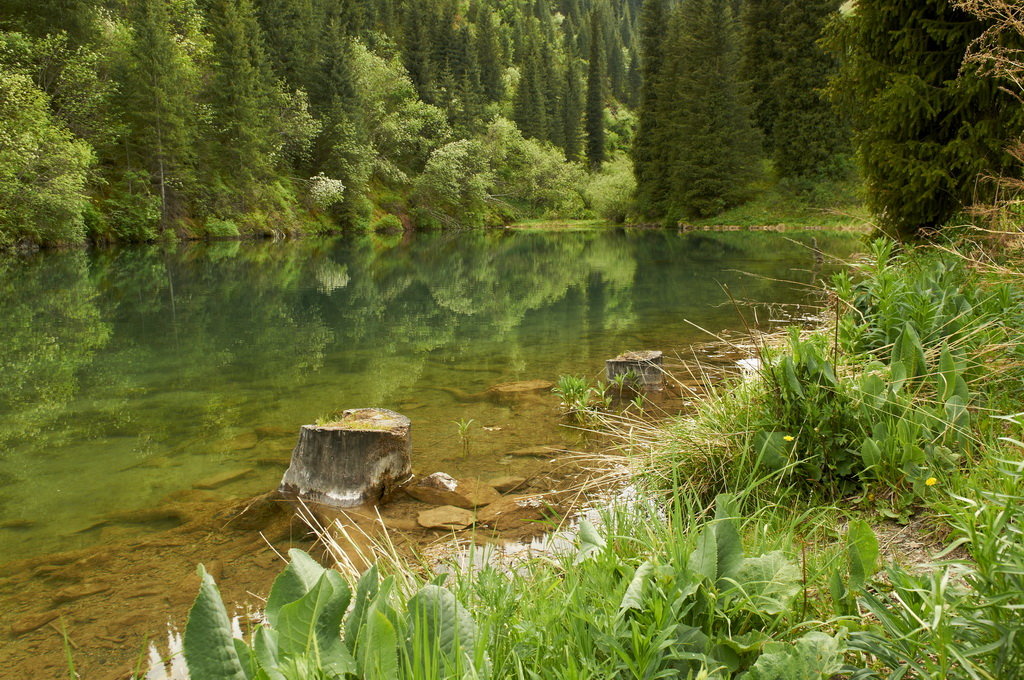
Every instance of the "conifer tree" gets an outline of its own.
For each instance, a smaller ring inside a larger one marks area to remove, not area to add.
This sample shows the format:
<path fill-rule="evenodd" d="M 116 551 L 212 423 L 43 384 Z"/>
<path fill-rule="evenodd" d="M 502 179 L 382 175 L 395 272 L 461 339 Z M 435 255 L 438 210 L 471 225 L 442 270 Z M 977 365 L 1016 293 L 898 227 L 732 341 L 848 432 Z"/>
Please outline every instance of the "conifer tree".
<path fill-rule="evenodd" d="M 431 48 L 429 18 L 426 10 L 420 2 L 409 3 L 406 15 L 403 56 L 404 63 L 421 99 L 425 102 L 432 104 L 436 102 L 436 87 L 434 67 L 431 58 Z"/>
<path fill-rule="evenodd" d="M 772 107 L 773 118 L 766 133 L 766 145 L 780 177 L 807 180 L 838 178 L 844 171 L 844 153 L 848 147 L 848 132 L 840 122 L 837 112 L 823 94 L 830 77 L 835 74 L 838 64 L 819 44 L 827 22 L 839 8 L 840 0 L 788 0 L 778 21 L 778 63 L 770 94 L 763 91 L 761 97 L 770 96 L 776 104 Z"/>
<path fill-rule="evenodd" d="M 452 103 L 455 107 L 450 117 L 455 128 L 462 131 L 470 132 L 478 128 L 482 121 L 483 95 L 476 50 L 473 49 L 473 40 L 468 26 L 459 26 L 455 32 L 455 47 L 451 58 Z"/>
<path fill-rule="evenodd" d="M 666 129 L 667 121 L 663 111 L 659 95 L 662 89 L 663 65 L 663 53 L 667 21 L 666 0 L 644 0 L 641 11 L 639 36 L 641 65 L 640 69 L 641 85 L 637 127 L 632 154 L 637 185 L 637 203 L 640 210 L 649 215 L 663 214 L 667 183 L 665 145 L 667 141 Z"/>
<path fill-rule="evenodd" d="M 583 110 L 583 102 L 580 71 L 577 59 L 572 57 L 565 70 L 564 103 L 562 124 L 563 128 L 564 148 L 566 158 L 572 161 L 579 160 L 582 150 L 580 127 Z"/>
<path fill-rule="evenodd" d="M 126 154 L 125 163 L 129 173 L 142 170 L 151 178 L 151 184 L 160 201 L 161 226 L 184 210 L 185 194 L 193 176 L 195 122 L 191 114 L 189 78 L 184 67 L 184 56 L 180 53 L 170 27 L 166 0 L 142 0 L 133 5 L 130 16 L 133 34 L 127 67 L 121 80 L 117 98 L 127 128 L 123 146 Z M 127 189 L 133 193 L 134 187 L 130 181 Z"/>
<path fill-rule="evenodd" d="M 887 231 L 907 237 L 940 227 L 957 211 L 974 199 L 980 173 L 1006 174 L 1012 163 L 1003 147 L 1024 128 L 1024 107 L 990 79 L 980 77 L 972 67 L 960 72 L 966 49 L 987 27 L 983 22 L 943 0 L 859 0 L 838 46 L 850 58 L 832 90 L 845 102 L 854 118 L 856 144 L 867 185 L 869 205 Z"/>
<path fill-rule="evenodd" d="M 669 125 L 671 144 L 669 163 L 669 216 L 703 217 L 713 215 L 741 202 L 756 171 L 758 154 L 758 139 L 751 120 L 748 100 L 740 82 L 740 58 L 736 37 L 736 26 L 730 0 L 689 0 L 676 9 L 669 30 L 674 35 L 666 47 L 665 59 L 674 61 L 672 72 L 663 84 L 662 97 L 673 95 Z"/>
<path fill-rule="evenodd" d="M 514 121 L 525 136 L 543 140 L 547 139 L 548 131 L 547 105 L 546 103 L 547 91 L 544 85 L 538 34 L 534 31 L 526 36 L 524 44 L 524 54 L 519 63 L 521 72 L 514 101 L 513 114 Z"/>
<path fill-rule="evenodd" d="M 255 187 L 256 181 L 266 176 L 272 167 L 273 135 L 273 95 L 269 69 L 262 44 L 262 37 L 250 0 L 216 0 L 212 10 L 213 57 L 214 69 L 210 92 L 218 147 L 211 164 L 240 189 L 242 198 Z"/>
<path fill-rule="evenodd" d="M 313 77 L 313 72 L 319 60 L 318 47 L 318 37 L 322 27 L 323 11 L 314 0 L 257 0 L 256 7 L 262 31 L 266 38 L 267 53 L 275 73 L 293 88 L 302 88 L 308 91 Z"/>
<path fill-rule="evenodd" d="M 316 101 L 324 121 L 323 131 L 317 141 L 313 172 L 322 172 L 341 181 L 345 188 L 342 199 L 333 209 L 334 216 L 344 229 L 362 229 L 368 218 L 369 208 L 366 194 L 372 167 L 372 150 L 368 144 L 366 127 L 360 123 L 360 105 L 351 58 L 351 39 L 347 36 L 345 19 L 335 6 L 326 16 L 321 40 L 324 59 L 320 66 Z"/>
<path fill-rule="evenodd" d="M 745 79 L 750 83 L 752 108 L 754 121 L 766 140 L 772 139 L 774 126 L 782 100 L 775 91 L 775 84 L 782 62 L 782 41 L 786 39 L 780 27 L 787 9 L 788 0 L 745 0 L 740 14 L 742 27 L 742 69 Z M 797 4 L 789 9 L 799 11 L 801 7 Z"/>
<path fill-rule="evenodd" d="M 605 153 L 604 107 L 604 72 L 603 45 L 597 13 L 593 12 L 591 16 L 591 29 L 586 98 L 586 156 L 591 169 L 599 169 L 604 161 Z"/>
<path fill-rule="evenodd" d="M 477 27 L 476 42 L 477 58 L 480 74 L 480 81 L 484 95 L 488 101 L 495 102 L 501 99 L 504 95 L 504 86 L 502 80 L 501 51 L 496 23 L 496 17 L 489 11 L 481 10 Z"/>

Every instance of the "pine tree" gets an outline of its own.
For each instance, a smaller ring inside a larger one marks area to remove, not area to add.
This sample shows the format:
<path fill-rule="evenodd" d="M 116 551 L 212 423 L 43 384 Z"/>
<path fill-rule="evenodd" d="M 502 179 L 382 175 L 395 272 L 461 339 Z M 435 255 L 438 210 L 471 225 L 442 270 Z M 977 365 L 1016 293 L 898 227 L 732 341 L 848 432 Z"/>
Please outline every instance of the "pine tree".
<path fill-rule="evenodd" d="M 562 123 L 565 155 L 571 161 L 579 160 L 582 151 L 581 136 L 581 122 L 583 111 L 583 102 L 580 71 L 577 58 L 572 57 L 565 70 L 565 85 L 563 91 L 564 102 Z"/>
<path fill-rule="evenodd" d="M 477 25 L 476 43 L 477 57 L 477 62 L 479 66 L 481 87 L 487 100 L 491 102 L 499 101 L 504 95 L 504 87 L 502 79 L 501 51 L 496 23 L 497 19 L 490 11 L 482 10 Z"/>
<path fill-rule="evenodd" d="M 275 73 L 292 88 L 301 88 L 308 91 L 313 78 L 313 72 L 319 60 L 318 37 L 322 27 L 323 11 L 314 0 L 256 0 L 256 8 L 262 32 L 265 36 L 268 56 Z"/>
<path fill-rule="evenodd" d="M 130 17 L 133 34 L 127 68 L 121 80 L 117 98 L 127 128 L 123 145 L 126 155 L 126 169 L 130 172 L 142 170 L 151 178 L 151 184 L 160 200 L 161 227 L 185 210 L 187 188 L 194 178 L 194 159 L 193 146 L 195 122 L 191 114 L 189 78 L 184 67 L 184 56 L 180 53 L 170 27 L 166 0 L 142 0 L 133 4 Z M 129 183 L 128 190 L 135 188 Z"/>
<path fill-rule="evenodd" d="M 986 29 L 985 23 L 941 0 L 859 0 L 838 46 L 850 59 L 832 89 L 854 115 L 855 139 L 868 192 L 868 203 L 886 230 L 906 237 L 939 228 L 958 210 L 973 200 L 980 173 L 1006 174 L 1012 161 L 1004 149 L 1009 139 L 1024 129 L 1024 108 L 1012 96 L 1000 91 L 997 83 L 970 70 L 960 73 L 966 47 Z"/>
<path fill-rule="evenodd" d="M 740 83 L 739 55 L 734 21 L 730 0 L 688 0 L 677 9 L 669 29 L 672 37 L 665 50 L 665 59 L 674 63 L 660 96 L 672 98 L 669 129 L 674 140 L 670 147 L 669 212 L 671 216 L 701 217 L 713 215 L 742 201 L 756 172 L 758 143 L 746 95 Z"/>
<path fill-rule="evenodd" d="M 588 67 L 585 128 L 586 132 L 586 156 L 591 169 L 599 169 L 604 162 L 605 154 L 604 103 L 604 82 L 605 78 L 603 54 L 604 48 L 597 13 L 593 12 L 591 16 L 590 57 Z"/>
<path fill-rule="evenodd" d="M 830 77 L 835 74 L 838 63 L 819 46 L 827 21 L 838 10 L 840 0 L 789 0 L 777 22 L 779 39 L 778 44 L 779 63 L 771 88 L 775 103 L 770 134 L 766 134 L 766 142 L 779 177 L 810 180 L 840 177 L 844 169 L 844 153 L 849 146 L 847 130 L 840 122 L 837 112 L 823 94 Z"/>
<path fill-rule="evenodd" d="M 212 10 L 213 60 L 214 68 L 209 95 L 213 110 L 218 148 L 210 162 L 213 169 L 225 177 L 238 189 L 237 196 L 243 200 L 256 188 L 257 182 L 269 174 L 272 166 L 274 125 L 270 71 L 264 52 L 261 33 L 250 0 L 217 0 Z"/>
<path fill-rule="evenodd" d="M 403 47 L 403 60 L 420 98 L 427 103 L 436 103 L 437 99 L 435 74 L 431 54 L 429 15 L 421 2 L 412 2 L 407 9 Z"/>
<path fill-rule="evenodd" d="M 360 104 L 352 65 L 351 40 L 346 33 L 346 21 L 336 6 L 327 12 L 321 38 L 323 60 L 318 71 L 315 102 L 323 120 L 323 129 L 317 140 L 311 174 L 321 172 L 342 182 L 345 188 L 342 199 L 333 209 L 333 214 L 344 229 L 362 229 L 368 220 L 370 207 L 366 196 L 372 167 L 372 148 L 367 139 L 367 128 L 360 120 Z"/>
<path fill-rule="evenodd" d="M 782 41 L 786 39 L 780 27 L 789 0 L 745 0 L 740 16 L 742 27 L 742 69 L 745 79 L 750 83 L 754 121 L 766 140 L 771 140 L 779 107 L 782 102 L 775 91 L 775 84 L 782 62 Z M 801 8 L 797 4 L 793 9 L 799 12 Z"/>
<path fill-rule="evenodd" d="M 640 210 L 649 216 L 664 214 L 667 189 L 666 143 L 669 137 L 666 133 L 667 119 L 660 97 L 664 72 L 663 54 L 667 22 L 667 9 L 664 0 L 643 0 L 640 19 L 640 69 L 641 85 L 637 127 L 632 154 L 637 185 L 637 203 Z"/>
<path fill-rule="evenodd" d="M 513 120 L 525 136 L 543 140 L 547 139 L 549 122 L 547 116 L 547 91 L 544 84 L 539 43 L 540 38 L 535 29 L 524 38 L 524 53 L 519 61 L 520 77 L 513 105 Z"/>
<path fill-rule="evenodd" d="M 476 130 L 482 122 L 483 104 L 483 94 L 477 57 L 469 27 L 464 25 L 457 28 L 455 32 L 455 49 L 451 58 L 453 104 L 457 107 L 452 113 L 452 122 L 455 129 L 470 132 Z"/>

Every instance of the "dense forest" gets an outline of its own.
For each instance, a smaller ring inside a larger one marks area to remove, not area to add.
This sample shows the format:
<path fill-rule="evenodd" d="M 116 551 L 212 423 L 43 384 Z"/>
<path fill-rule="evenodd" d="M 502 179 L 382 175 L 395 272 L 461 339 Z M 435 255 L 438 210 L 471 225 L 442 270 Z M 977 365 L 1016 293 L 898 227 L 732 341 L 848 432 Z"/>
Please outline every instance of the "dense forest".
<path fill-rule="evenodd" d="M 823 186 L 864 183 L 867 202 L 884 228 L 906 234 L 937 227 L 985 191 L 977 176 L 1013 174 L 1015 165 L 1003 148 L 1024 129 L 1022 107 L 994 81 L 961 64 L 968 48 L 988 28 L 985 22 L 945 1 L 733 0 L 218 0 L 4 0 L 0 26 L 0 246 L 302 233 L 496 225 L 533 217 L 589 217 L 670 222 L 713 216 L 748 201 L 767 185 L 810 196 Z"/>
<path fill-rule="evenodd" d="M 4 240 L 23 238 L 38 241 L 149 240 L 172 230 L 190 236 L 344 228 L 477 225 L 550 212 L 574 217 L 586 212 L 584 147 L 595 165 L 628 149 L 640 59 L 635 43 L 638 4 L 586 0 L 507 2 L 445 0 L 334 2 L 322 0 L 146 0 L 142 2 L 7 2 L 0 45 L 1 105 L 12 136 L 1 141 L 0 200 Z M 593 127 L 600 131 L 600 148 L 583 139 Z M 588 76 L 588 62 L 601 70 Z"/>

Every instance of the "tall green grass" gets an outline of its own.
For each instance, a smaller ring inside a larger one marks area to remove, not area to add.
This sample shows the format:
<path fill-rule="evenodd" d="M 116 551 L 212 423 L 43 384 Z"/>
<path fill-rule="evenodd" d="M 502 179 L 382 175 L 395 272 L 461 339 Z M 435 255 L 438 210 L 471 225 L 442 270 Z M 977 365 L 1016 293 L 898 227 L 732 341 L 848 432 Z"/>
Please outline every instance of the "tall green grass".
<path fill-rule="evenodd" d="M 830 290 L 841 312 L 831 326 L 807 333 L 794 329 L 784 344 L 762 349 L 760 372 L 715 394 L 694 417 L 667 426 L 662 437 L 650 443 L 654 453 L 650 473 L 669 484 L 676 469 L 687 469 L 687 484 L 706 496 L 759 484 L 773 497 L 789 495 L 833 501 L 838 498 L 877 499 L 876 511 L 905 520 L 913 510 L 936 496 L 934 486 L 946 486 L 978 460 L 993 434 L 989 412 L 1024 402 L 1022 360 L 1024 313 L 1021 291 L 1008 283 L 982 280 L 957 256 L 938 251 L 895 254 L 891 242 L 876 241 L 872 257 L 853 274 L 837 275 Z M 775 478 L 775 486 L 764 486 L 765 478 Z"/>
<path fill-rule="evenodd" d="M 788 526 L 738 516 L 738 498 L 721 495 L 712 509 L 677 498 L 667 507 L 650 499 L 606 510 L 595 523 L 582 521 L 571 549 L 556 550 L 518 563 L 483 561 L 482 567 L 424 581 L 407 574 L 382 578 L 376 568 L 366 571 L 351 588 L 337 572 L 323 568 L 302 552 L 292 551 L 290 564 L 276 580 L 267 602 L 266 621 L 240 640 L 232 637 L 231 625 L 211 578 L 207 574 L 186 628 L 184 653 L 193 677 L 211 680 L 330 678 L 692 678 L 826 678 L 845 667 L 846 633 L 816 615 L 830 613 L 804 596 L 807 579 L 818 580 L 834 565 L 805 561 L 781 538 L 815 514 L 787 518 Z"/>

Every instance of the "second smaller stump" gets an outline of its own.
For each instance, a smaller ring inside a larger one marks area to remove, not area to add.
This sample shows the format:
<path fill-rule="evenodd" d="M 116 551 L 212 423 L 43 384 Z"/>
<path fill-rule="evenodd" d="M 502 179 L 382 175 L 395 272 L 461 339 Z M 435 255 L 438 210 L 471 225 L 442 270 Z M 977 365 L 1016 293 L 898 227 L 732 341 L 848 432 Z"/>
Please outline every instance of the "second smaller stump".
<path fill-rule="evenodd" d="M 636 388 L 648 391 L 658 391 L 664 388 L 663 351 L 630 351 L 622 354 L 615 358 L 606 361 L 606 377 L 609 382 L 615 381 L 618 377 L 632 375 L 632 380 L 628 383 Z"/>
<path fill-rule="evenodd" d="M 411 422 L 407 417 L 386 409 L 367 408 L 346 410 L 338 421 L 323 425 L 304 425 L 280 486 L 281 493 L 336 507 L 350 507 L 379 502 L 411 475 Z"/>

